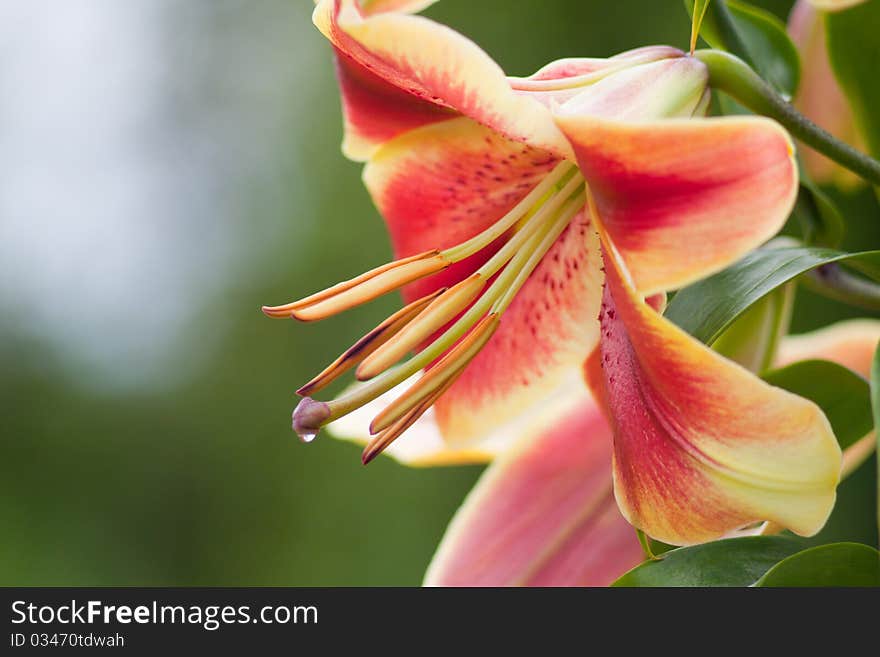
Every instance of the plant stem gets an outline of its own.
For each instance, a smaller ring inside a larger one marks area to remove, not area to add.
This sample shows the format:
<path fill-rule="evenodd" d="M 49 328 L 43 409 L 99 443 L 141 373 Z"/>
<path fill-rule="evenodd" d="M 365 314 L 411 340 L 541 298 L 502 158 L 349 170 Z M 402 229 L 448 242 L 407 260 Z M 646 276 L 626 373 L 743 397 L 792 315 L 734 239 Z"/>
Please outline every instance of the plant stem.
<path fill-rule="evenodd" d="M 715 89 L 726 92 L 754 112 L 774 119 L 787 128 L 793 136 L 873 184 L 880 185 L 880 162 L 837 139 L 802 115 L 776 92 L 747 64 L 739 58 L 726 52 L 715 50 L 699 50 L 694 55 L 707 66 L 709 73 L 709 83 Z"/>
<path fill-rule="evenodd" d="M 829 298 L 854 306 L 869 310 L 880 311 L 880 284 L 873 282 L 850 273 L 836 263 L 830 263 L 810 271 L 803 281 L 807 288 Z"/>

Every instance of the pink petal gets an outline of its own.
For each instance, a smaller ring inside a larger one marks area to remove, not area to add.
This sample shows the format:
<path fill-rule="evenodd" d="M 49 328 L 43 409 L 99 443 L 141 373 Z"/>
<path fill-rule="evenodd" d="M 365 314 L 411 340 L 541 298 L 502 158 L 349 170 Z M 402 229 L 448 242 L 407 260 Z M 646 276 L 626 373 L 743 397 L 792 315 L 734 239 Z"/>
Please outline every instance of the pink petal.
<path fill-rule="evenodd" d="M 455 517 L 429 569 L 425 584 L 444 586 L 600 586 L 608 584 L 642 560 L 642 552 L 633 529 L 620 516 L 613 499 L 610 475 L 611 443 L 609 426 L 588 394 L 581 389 L 579 400 L 551 423 L 531 427 L 512 450 L 490 466 Z"/>

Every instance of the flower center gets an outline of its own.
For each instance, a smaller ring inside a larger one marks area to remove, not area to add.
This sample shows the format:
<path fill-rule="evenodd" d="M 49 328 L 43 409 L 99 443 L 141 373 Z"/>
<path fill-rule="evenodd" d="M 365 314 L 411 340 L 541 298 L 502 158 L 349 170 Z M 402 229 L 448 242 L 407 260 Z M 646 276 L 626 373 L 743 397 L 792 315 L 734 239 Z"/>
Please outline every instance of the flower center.
<path fill-rule="evenodd" d="M 451 386 L 497 330 L 503 314 L 535 268 L 585 202 L 584 179 L 572 163 L 561 162 L 509 212 L 483 232 L 449 249 L 434 250 L 392 262 L 298 301 L 280 306 L 262 308 L 267 316 L 312 321 L 334 315 L 448 267 L 485 249 L 510 230 L 513 235 L 475 272 L 450 288 L 443 288 L 410 303 L 370 331 L 297 392 L 305 397 L 293 413 L 293 429 L 308 443 L 322 426 L 368 403 L 426 368 L 424 375 L 371 422 L 370 432 L 374 437 L 364 450 L 363 461 L 369 462 L 414 423 Z M 309 397 L 354 367 L 356 379 L 367 382 L 326 403 Z M 443 332 L 414 356 L 405 358 L 448 324 Z"/>

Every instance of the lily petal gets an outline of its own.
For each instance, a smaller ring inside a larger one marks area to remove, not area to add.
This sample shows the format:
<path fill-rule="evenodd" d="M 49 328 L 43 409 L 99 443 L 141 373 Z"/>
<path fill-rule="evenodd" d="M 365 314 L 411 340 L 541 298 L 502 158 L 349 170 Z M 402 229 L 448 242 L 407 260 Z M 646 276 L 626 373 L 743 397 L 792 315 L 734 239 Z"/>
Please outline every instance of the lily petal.
<path fill-rule="evenodd" d="M 401 13 L 417 13 L 436 3 L 438 0 L 359 0 L 359 5 L 364 15 L 372 15 L 380 13 L 396 12 Z"/>
<path fill-rule="evenodd" d="M 632 527 L 622 518 L 614 503 L 609 472 L 611 457 L 610 429 L 599 409 L 582 386 L 569 396 L 573 403 L 566 412 L 558 414 L 553 422 L 534 424 L 522 434 L 515 447 L 487 470 L 455 516 L 426 574 L 425 584 L 439 586 L 605 586 L 642 560 L 642 551 Z"/>
<path fill-rule="evenodd" d="M 459 118 L 410 131 L 383 145 L 368 162 L 363 174 L 364 183 L 387 224 L 396 258 L 401 258 L 430 249 L 443 249 L 461 243 L 492 225 L 512 208 L 557 164 L 558 159 L 547 152 L 509 140 L 465 117 Z M 403 296 L 410 301 L 441 287 L 451 286 L 473 273 L 494 251 L 488 247 L 474 256 L 452 266 L 438 274 L 421 280 L 407 287 Z"/>
<path fill-rule="evenodd" d="M 880 340 L 880 321 L 869 319 L 854 319 L 840 322 L 809 333 L 789 336 L 783 339 L 778 350 L 776 361 L 778 367 L 802 360 L 815 358 L 833 361 L 852 370 L 866 379 L 870 379 L 870 371 L 875 351 Z M 868 458 L 876 448 L 875 433 L 872 431 L 844 451 L 843 460 L 843 473 L 852 472 Z"/>
<path fill-rule="evenodd" d="M 671 120 L 624 123 L 581 114 L 556 113 L 556 120 L 573 144 L 581 170 L 590 187 L 602 224 L 624 259 L 639 291 L 647 294 L 676 289 L 725 267 L 781 229 L 796 199 L 798 179 L 792 144 L 786 132 L 772 121 L 751 116 L 693 120 Z"/>
<path fill-rule="evenodd" d="M 486 53 L 470 40 L 447 27 L 423 17 L 391 12 L 364 14 L 355 0 L 322 0 L 315 8 L 312 21 L 334 46 L 337 53 L 348 134 L 344 146 L 347 156 L 365 160 L 383 141 L 412 128 L 449 117 L 451 111 L 461 113 L 513 139 L 547 149 L 561 156 L 571 156 L 570 148 L 545 107 L 531 98 L 514 93 L 502 70 Z"/>
<path fill-rule="evenodd" d="M 880 320 L 868 319 L 854 319 L 842 321 L 809 333 L 787 336 L 781 342 L 776 359 L 776 365 L 781 367 L 801 360 L 812 359 L 820 359 L 829 360 L 848 368 L 869 380 L 872 360 L 880 338 Z"/>
<path fill-rule="evenodd" d="M 655 538 L 672 544 L 691 544 L 718 538 L 733 530 L 758 521 L 770 520 L 801 535 L 813 535 L 823 526 L 833 506 L 841 465 L 840 450 L 824 413 L 814 403 L 767 384 L 737 364 L 728 361 L 663 318 L 642 300 L 606 235 L 604 239 L 607 284 L 601 319 L 603 336 L 601 346 L 607 400 L 614 430 L 614 490 L 621 509 L 630 522 Z"/>

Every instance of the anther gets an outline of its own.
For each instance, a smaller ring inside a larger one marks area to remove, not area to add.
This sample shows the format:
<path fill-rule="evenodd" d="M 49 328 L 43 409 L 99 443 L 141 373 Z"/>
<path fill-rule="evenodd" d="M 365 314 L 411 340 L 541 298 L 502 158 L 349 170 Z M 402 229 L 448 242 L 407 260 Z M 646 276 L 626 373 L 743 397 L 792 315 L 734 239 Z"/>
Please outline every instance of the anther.
<path fill-rule="evenodd" d="M 382 452 L 416 422 L 455 382 L 463 372 L 465 368 L 461 368 L 448 379 L 442 386 L 386 429 L 373 438 L 365 447 L 362 454 L 362 463 L 366 465 Z"/>
<path fill-rule="evenodd" d="M 367 380 L 381 373 L 393 365 L 453 319 L 475 299 L 485 286 L 485 279 L 478 274 L 474 274 L 455 285 L 424 308 L 414 319 L 362 361 L 355 375 L 361 381 Z"/>
<path fill-rule="evenodd" d="M 499 327 L 500 315 L 490 314 L 482 318 L 463 339 L 451 349 L 410 388 L 375 417 L 370 426 L 370 434 L 376 434 L 386 429 L 431 396 L 449 382 L 450 378 L 460 373 L 480 351 Z"/>
<path fill-rule="evenodd" d="M 441 288 L 433 293 L 414 301 L 392 315 L 356 342 L 325 369 L 297 391 L 300 396 L 312 395 L 321 390 L 347 371 L 361 362 L 395 335 L 434 300 L 442 294 L 448 288 Z"/>
<path fill-rule="evenodd" d="M 275 307 L 263 307 L 263 312 L 270 317 L 279 318 L 293 317 L 301 321 L 314 321 L 323 319 L 372 300 L 384 294 L 421 278 L 440 271 L 449 266 L 450 261 L 442 256 L 439 251 L 433 250 L 386 264 L 354 278 L 295 302 Z"/>

